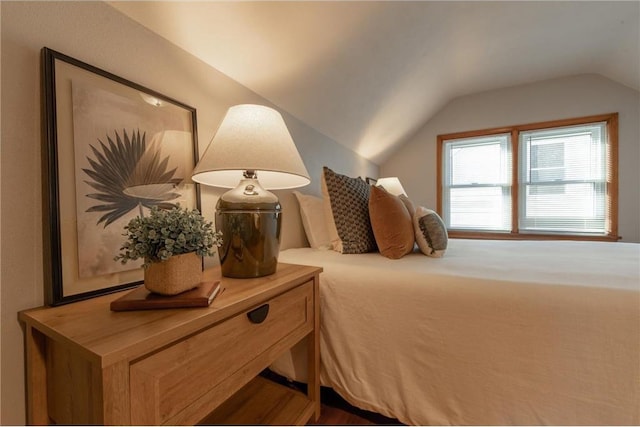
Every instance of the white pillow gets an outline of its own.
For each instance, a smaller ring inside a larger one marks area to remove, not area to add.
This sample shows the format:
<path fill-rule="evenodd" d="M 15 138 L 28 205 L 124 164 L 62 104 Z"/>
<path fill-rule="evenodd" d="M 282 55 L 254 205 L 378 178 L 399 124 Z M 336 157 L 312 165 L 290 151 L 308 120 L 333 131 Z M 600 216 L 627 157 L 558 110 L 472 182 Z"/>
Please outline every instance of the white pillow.
<path fill-rule="evenodd" d="M 438 214 L 434 211 L 421 206 L 415 209 L 413 217 L 413 224 L 415 233 L 416 241 L 421 251 L 426 255 L 433 257 L 442 257 L 447 249 L 448 241 L 448 234 L 444 223 Z"/>
<path fill-rule="evenodd" d="M 328 230 L 323 207 L 323 202 L 322 198 L 310 195 L 303 194 L 297 191 L 292 191 L 298 201 L 300 209 L 300 213 L 303 225 L 306 235 L 311 247 L 315 249 L 332 249 L 330 234 Z"/>

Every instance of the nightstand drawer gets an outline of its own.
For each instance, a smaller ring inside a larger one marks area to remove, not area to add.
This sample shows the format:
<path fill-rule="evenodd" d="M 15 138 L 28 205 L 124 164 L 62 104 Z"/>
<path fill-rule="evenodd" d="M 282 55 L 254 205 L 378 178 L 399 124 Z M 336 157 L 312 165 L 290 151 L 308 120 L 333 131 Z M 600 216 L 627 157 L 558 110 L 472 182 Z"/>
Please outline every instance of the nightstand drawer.
<path fill-rule="evenodd" d="M 311 281 L 202 331 L 131 365 L 130 370 L 131 398 L 131 424 L 156 425 L 166 423 L 198 399 L 267 351 L 272 346 L 294 333 L 306 333 L 313 330 L 313 282 Z M 196 414 L 200 409 L 190 408 L 194 415 L 203 416 L 207 413 Z M 222 401 L 229 396 L 218 396 Z"/>

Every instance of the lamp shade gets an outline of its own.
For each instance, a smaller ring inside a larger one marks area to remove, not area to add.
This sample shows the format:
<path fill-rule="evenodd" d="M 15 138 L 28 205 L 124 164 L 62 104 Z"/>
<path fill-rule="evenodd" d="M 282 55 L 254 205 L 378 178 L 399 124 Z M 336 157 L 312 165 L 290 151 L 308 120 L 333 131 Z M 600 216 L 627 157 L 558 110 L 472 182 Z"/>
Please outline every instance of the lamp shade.
<path fill-rule="evenodd" d="M 309 184 L 310 178 L 281 114 L 274 109 L 260 105 L 244 104 L 230 107 L 213 139 L 195 168 L 192 175 L 193 181 L 206 185 L 227 188 L 235 188 L 243 177 L 243 172 L 248 170 L 255 171 L 262 186 L 266 189 L 286 189 L 299 187 Z"/>
<path fill-rule="evenodd" d="M 387 177 L 383 178 L 377 179 L 376 186 L 382 187 L 389 193 L 397 196 L 402 195 L 407 195 L 400 181 L 397 177 Z"/>

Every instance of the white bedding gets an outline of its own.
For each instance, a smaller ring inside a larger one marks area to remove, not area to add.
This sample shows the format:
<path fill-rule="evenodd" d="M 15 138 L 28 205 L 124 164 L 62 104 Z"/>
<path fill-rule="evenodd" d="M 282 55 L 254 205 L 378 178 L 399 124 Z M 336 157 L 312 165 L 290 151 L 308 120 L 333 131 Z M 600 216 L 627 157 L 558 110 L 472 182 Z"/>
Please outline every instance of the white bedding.
<path fill-rule="evenodd" d="M 307 248 L 282 251 L 279 262 L 322 266 L 321 283 L 321 380 L 356 406 L 394 417 L 407 424 L 526 425 L 611 425 L 640 424 L 640 245 L 627 243 L 602 243 L 559 241 L 496 241 L 451 239 L 445 257 L 438 259 L 415 253 L 394 261 L 375 253 L 350 255 Z M 295 351 L 280 359 L 272 368 L 293 379 L 304 381 L 304 368 Z"/>

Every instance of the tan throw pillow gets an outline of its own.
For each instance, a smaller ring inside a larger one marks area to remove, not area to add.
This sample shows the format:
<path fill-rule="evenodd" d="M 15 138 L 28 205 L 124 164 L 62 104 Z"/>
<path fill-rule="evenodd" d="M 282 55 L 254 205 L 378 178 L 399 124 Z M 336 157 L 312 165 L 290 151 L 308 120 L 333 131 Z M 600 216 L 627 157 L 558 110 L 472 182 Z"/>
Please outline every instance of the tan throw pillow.
<path fill-rule="evenodd" d="M 353 178 L 333 172 L 330 168 L 323 167 L 322 188 L 325 217 L 334 250 L 341 253 L 350 254 L 374 252 L 377 248 L 369 218 L 369 211 L 368 207 L 370 187 L 366 182 L 359 178 Z"/>
<path fill-rule="evenodd" d="M 413 225 L 415 233 L 416 241 L 421 251 L 426 255 L 433 257 L 442 257 L 447 249 L 448 241 L 448 235 L 446 227 L 443 221 L 435 211 L 419 206 L 416 210 L 413 216 Z"/>
<path fill-rule="evenodd" d="M 411 200 L 410 200 L 406 195 L 402 194 L 398 196 L 400 199 L 405 205 L 410 214 L 412 218 L 415 212 L 415 206 Z"/>
<path fill-rule="evenodd" d="M 369 215 L 375 238 L 380 253 L 384 256 L 391 259 L 398 259 L 411 252 L 414 246 L 415 238 L 411 215 L 408 210 L 404 202 L 397 196 L 391 194 L 381 187 L 371 187 L 369 202 Z"/>

